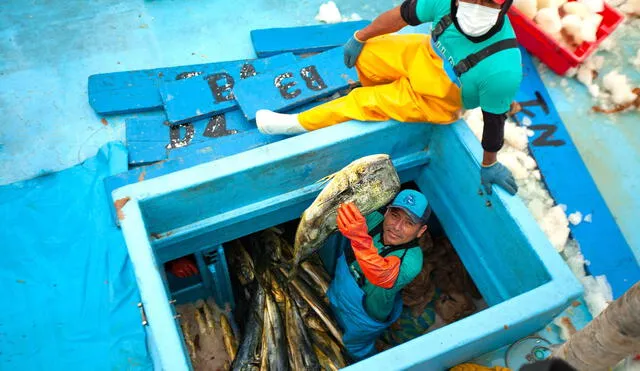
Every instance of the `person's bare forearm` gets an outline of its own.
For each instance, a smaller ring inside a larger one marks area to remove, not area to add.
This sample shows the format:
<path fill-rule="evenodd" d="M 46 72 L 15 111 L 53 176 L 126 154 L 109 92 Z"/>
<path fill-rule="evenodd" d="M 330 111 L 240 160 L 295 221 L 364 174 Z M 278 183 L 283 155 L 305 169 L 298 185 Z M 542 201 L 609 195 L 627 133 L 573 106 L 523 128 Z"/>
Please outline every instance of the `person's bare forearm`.
<path fill-rule="evenodd" d="M 363 29 L 358 31 L 355 35 L 358 40 L 362 42 L 374 37 L 391 33 L 398 31 L 408 25 L 407 24 L 402 17 L 400 13 L 400 6 L 396 7 L 379 15 L 373 22 Z"/>
<path fill-rule="evenodd" d="M 497 152 L 489 152 L 485 150 L 483 154 L 483 158 L 482 165 L 486 166 L 494 164 L 497 160 Z"/>

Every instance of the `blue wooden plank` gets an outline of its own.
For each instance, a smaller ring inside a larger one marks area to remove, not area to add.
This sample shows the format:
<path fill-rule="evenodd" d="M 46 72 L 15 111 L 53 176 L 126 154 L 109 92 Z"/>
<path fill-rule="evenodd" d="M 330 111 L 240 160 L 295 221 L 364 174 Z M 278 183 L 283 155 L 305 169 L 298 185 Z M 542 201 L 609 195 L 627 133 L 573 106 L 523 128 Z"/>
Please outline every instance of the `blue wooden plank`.
<path fill-rule="evenodd" d="M 268 109 L 280 112 L 288 110 L 318 98 L 330 95 L 335 92 L 356 85 L 358 80 L 356 70 L 347 68 L 343 61 L 343 49 L 339 47 L 304 59 L 292 64 L 263 73 L 251 79 L 243 80 L 237 83 L 234 89 L 236 99 L 247 119 L 254 120 L 256 111 L 260 109 Z"/>
<path fill-rule="evenodd" d="M 209 141 L 215 138 L 255 129 L 255 125 L 248 122 L 238 109 L 206 119 L 174 126 L 165 125 L 165 115 L 155 115 L 147 117 L 127 119 L 127 145 L 129 152 L 129 165 L 136 165 L 155 162 L 167 159 L 169 153 L 179 148 L 187 148 L 193 144 Z"/>
<path fill-rule="evenodd" d="M 189 150 L 183 149 L 182 152 L 185 156 L 174 156 L 167 160 L 150 165 L 133 168 L 128 171 L 105 178 L 104 183 L 107 194 L 111 194 L 113 190 L 128 184 L 132 184 L 147 179 L 151 179 L 200 164 L 235 154 L 287 138 L 285 136 L 271 135 L 263 135 L 255 128 L 235 134 L 213 138 L 207 142 L 195 144 Z M 114 219 L 116 214 L 112 204 L 111 206 Z"/>
<path fill-rule="evenodd" d="M 129 165 L 138 165 L 156 162 L 166 159 L 167 156 L 166 149 L 161 142 L 165 141 L 168 134 L 169 128 L 165 123 L 166 117 L 163 113 L 146 116 L 130 118 L 125 120 L 126 132 L 126 139 L 128 154 L 128 161 Z"/>
<path fill-rule="evenodd" d="M 316 52 L 321 52 L 344 44 L 354 33 L 370 24 L 368 20 L 344 22 L 334 24 L 328 24 L 297 27 L 275 28 L 252 30 L 250 33 L 252 42 L 255 52 L 258 57 L 265 57 L 286 52 L 291 52 L 297 54 Z"/>
<path fill-rule="evenodd" d="M 527 116 L 533 124 L 527 127 L 536 133 L 530 139 L 530 149 L 537 162 L 546 184 L 551 194 L 558 203 L 567 205 L 567 214 L 579 211 L 584 215 L 592 214 L 592 222 L 582 222 L 576 226 L 570 225 L 571 233 L 580 245 L 583 254 L 590 263 L 587 268 L 592 275 L 606 275 L 613 290 L 614 298 L 618 297 L 640 279 L 640 268 L 632 252 L 601 195 L 555 108 L 547 91 L 537 72 L 529 54 L 522 48 L 524 78 L 517 100 L 523 107 L 523 111 L 515 116 L 520 125 Z"/>
<path fill-rule="evenodd" d="M 224 82 L 218 87 L 211 87 L 206 79 L 198 78 L 194 78 L 160 84 L 160 92 L 169 122 L 174 125 L 207 118 L 233 109 L 236 105 L 231 90 L 226 88 L 228 83 L 227 79 L 223 77 Z M 214 94 L 214 88 L 217 94 Z"/>
<path fill-rule="evenodd" d="M 163 109 L 163 103 L 158 88 L 159 83 L 185 79 L 201 75 L 206 77 L 215 75 L 219 73 L 228 73 L 231 79 L 252 76 L 256 73 L 256 69 L 266 70 L 271 65 L 283 65 L 295 61 L 295 55 L 288 53 L 265 59 L 252 59 L 160 68 L 99 74 L 89 76 L 88 83 L 88 89 L 89 103 L 96 112 L 104 115 L 129 113 Z"/>
<path fill-rule="evenodd" d="M 153 163 L 159 161 L 165 160 L 167 157 L 167 150 L 162 142 L 157 142 L 141 141 L 143 142 L 127 142 L 128 158 L 128 164 L 131 166 L 135 166 Z"/>
<path fill-rule="evenodd" d="M 161 113 L 140 117 L 134 117 L 125 119 L 126 133 L 126 137 L 127 143 L 134 142 L 147 142 L 166 141 L 167 135 L 169 129 L 165 122 L 167 117 L 162 113 Z"/>
<path fill-rule="evenodd" d="M 234 109 L 237 105 L 234 99 L 233 89 L 235 82 L 233 71 L 221 70 L 219 72 L 205 76 L 200 76 L 188 79 L 159 83 L 159 89 L 169 123 L 173 125 L 181 124 L 211 117 Z M 240 79 L 249 78 L 270 69 L 293 63 L 298 60 L 293 54 L 289 53 L 256 60 L 253 64 L 254 68 L 251 74 L 240 74 Z"/>
<path fill-rule="evenodd" d="M 247 120 L 239 109 L 235 110 L 203 120 L 169 127 L 164 123 L 165 115 L 156 115 L 140 118 L 127 119 L 127 145 L 129 152 L 129 165 L 147 164 L 167 159 L 196 154 L 200 151 L 208 151 L 210 143 L 213 139 L 256 129 L 255 125 Z M 323 99 L 300 106 L 289 112 L 299 112 L 323 103 Z M 282 136 L 275 136 L 259 143 L 265 143 L 275 141 L 286 137 Z M 198 146 L 201 142 L 206 144 Z"/>

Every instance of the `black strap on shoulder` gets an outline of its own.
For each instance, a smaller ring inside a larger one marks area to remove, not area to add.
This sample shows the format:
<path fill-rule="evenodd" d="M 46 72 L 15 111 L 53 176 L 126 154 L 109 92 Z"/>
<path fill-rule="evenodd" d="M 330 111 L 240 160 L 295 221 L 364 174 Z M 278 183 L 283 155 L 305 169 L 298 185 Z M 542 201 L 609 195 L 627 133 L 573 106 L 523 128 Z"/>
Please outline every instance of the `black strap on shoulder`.
<path fill-rule="evenodd" d="M 432 30 L 431 36 L 434 42 L 437 41 L 440 36 L 453 22 L 453 20 L 451 14 L 448 14 L 443 17 L 440 20 Z"/>
<path fill-rule="evenodd" d="M 496 42 L 479 51 L 468 56 L 456 64 L 454 71 L 459 78 L 463 73 L 468 71 L 476 65 L 481 61 L 498 52 L 507 49 L 514 48 L 518 47 L 516 39 L 512 38 L 513 39 L 507 39 Z"/>
<path fill-rule="evenodd" d="M 397 251 L 401 250 L 405 250 L 404 254 L 402 256 L 401 261 L 404 257 L 404 256 L 408 250 L 412 248 L 418 246 L 413 243 L 415 241 L 411 241 L 411 242 L 400 245 L 395 246 L 391 246 L 387 248 L 383 248 L 383 250 L 380 254 L 380 256 L 385 257 L 391 253 Z"/>

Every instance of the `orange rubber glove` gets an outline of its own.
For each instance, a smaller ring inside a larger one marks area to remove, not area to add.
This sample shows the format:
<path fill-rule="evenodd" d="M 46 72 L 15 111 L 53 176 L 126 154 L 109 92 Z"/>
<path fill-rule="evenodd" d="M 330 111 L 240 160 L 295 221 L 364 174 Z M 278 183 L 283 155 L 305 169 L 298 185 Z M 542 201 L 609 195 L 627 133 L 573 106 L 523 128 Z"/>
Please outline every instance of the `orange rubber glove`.
<path fill-rule="evenodd" d="M 379 255 L 377 250 L 373 244 L 373 240 L 368 234 L 368 230 L 365 219 L 355 205 L 351 203 L 339 205 L 337 213 L 337 224 L 338 228 L 343 235 L 350 240 L 356 258 L 365 277 L 373 284 L 380 287 L 388 289 L 394 285 L 398 276 L 401 264 L 401 260 L 396 256 L 383 257 Z"/>
<path fill-rule="evenodd" d="M 197 266 L 189 257 L 183 257 L 170 262 L 169 263 L 169 271 L 179 278 L 184 278 L 195 275 L 199 273 Z"/>

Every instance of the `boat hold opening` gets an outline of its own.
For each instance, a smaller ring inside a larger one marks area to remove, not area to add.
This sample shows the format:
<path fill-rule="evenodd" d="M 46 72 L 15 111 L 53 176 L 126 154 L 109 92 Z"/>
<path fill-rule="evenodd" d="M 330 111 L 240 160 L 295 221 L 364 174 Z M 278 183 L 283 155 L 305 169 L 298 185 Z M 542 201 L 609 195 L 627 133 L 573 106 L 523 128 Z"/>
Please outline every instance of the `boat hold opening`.
<path fill-rule="evenodd" d="M 177 258 L 202 251 L 213 251 L 228 242 L 298 218 L 324 186 L 319 180 L 337 171 L 355 159 L 371 154 L 384 153 L 389 155 L 403 183 L 413 182 L 427 197 L 442 227 L 488 307 L 477 313 L 349 366 L 349 369 L 381 368 L 413 368 L 444 369 L 523 337 L 547 324 L 582 292 L 580 285 L 550 244 L 520 200 L 504 197 L 500 191 L 490 197 L 480 192 L 478 174 L 480 147 L 470 130 L 461 122 L 446 126 L 418 125 L 383 122 L 343 126 L 339 131 L 329 128 L 294 137 L 163 176 L 122 187 L 112 193 L 113 200 L 129 197 L 129 201 L 122 206 L 120 223 L 135 269 L 147 320 L 149 340 L 157 351 L 155 361 L 165 369 L 180 370 L 190 368 L 189 353 L 181 335 L 172 302 L 174 298 L 165 278 L 163 264 Z M 223 297 L 230 288 L 219 287 L 217 298 Z M 218 287 L 218 282 L 203 283 L 203 287 Z M 384 141 L 385 137 L 394 137 L 394 141 Z"/>

